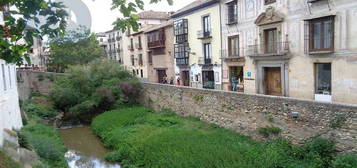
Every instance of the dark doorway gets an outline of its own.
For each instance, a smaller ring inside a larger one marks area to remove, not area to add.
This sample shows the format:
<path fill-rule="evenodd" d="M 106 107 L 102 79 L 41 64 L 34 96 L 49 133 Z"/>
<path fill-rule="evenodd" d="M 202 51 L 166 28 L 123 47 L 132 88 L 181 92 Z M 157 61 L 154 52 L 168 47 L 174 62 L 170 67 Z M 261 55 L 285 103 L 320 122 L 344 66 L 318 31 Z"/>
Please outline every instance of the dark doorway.
<path fill-rule="evenodd" d="M 190 76 L 189 71 L 182 71 L 181 73 L 181 77 L 183 86 L 190 86 Z"/>
<path fill-rule="evenodd" d="M 209 89 L 213 89 L 215 88 L 214 75 L 214 71 L 202 71 L 203 84 L 203 88 Z"/>
<path fill-rule="evenodd" d="M 283 96 L 282 95 L 282 91 L 281 74 L 281 68 L 279 67 L 266 67 L 265 69 L 264 67 L 265 74 L 265 90 L 267 95 Z"/>
<path fill-rule="evenodd" d="M 167 75 L 166 76 L 166 71 L 164 70 L 157 70 L 158 80 L 159 83 L 165 83 L 165 79 Z"/>
<path fill-rule="evenodd" d="M 243 67 L 241 66 L 232 66 L 230 67 L 229 68 L 229 73 L 230 87 L 230 91 L 239 91 L 243 92 L 244 90 L 244 88 L 242 86 L 244 82 L 243 79 L 244 81 L 243 75 L 244 77 Z"/>

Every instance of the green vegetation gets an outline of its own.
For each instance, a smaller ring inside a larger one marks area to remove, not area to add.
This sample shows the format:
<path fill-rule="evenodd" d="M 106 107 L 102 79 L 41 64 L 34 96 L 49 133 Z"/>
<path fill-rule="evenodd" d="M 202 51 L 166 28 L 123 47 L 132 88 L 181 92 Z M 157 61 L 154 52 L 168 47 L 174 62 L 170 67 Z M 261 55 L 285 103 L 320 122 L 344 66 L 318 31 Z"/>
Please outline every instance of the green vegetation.
<path fill-rule="evenodd" d="M 50 92 L 49 96 L 57 109 L 64 112 L 67 118 L 78 119 L 85 121 L 90 121 L 92 117 L 102 112 L 120 107 L 128 103 L 137 103 L 142 87 L 138 79 L 116 63 L 105 60 L 97 60 L 86 65 L 79 65 L 70 67 L 67 71 L 69 75 L 58 77 L 55 81 L 53 88 Z"/>
<path fill-rule="evenodd" d="M 106 146 L 115 149 L 115 151 L 107 155 L 106 160 L 114 162 L 121 162 L 124 167 L 164 167 L 207 168 L 211 167 L 270 168 L 350 168 L 344 165 L 354 165 L 357 155 L 338 156 L 335 161 L 336 155 L 334 143 L 329 140 L 318 138 L 312 140 L 302 147 L 293 145 L 286 140 L 281 139 L 265 142 L 256 142 L 250 138 L 220 127 L 200 121 L 195 118 L 187 118 L 181 117 L 168 110 L 157 112 L 147 108 L 135 106 L 111 111 L 99 115 L 93 122 L 92 127 L 94 131 L 104 142 Z"/>
<path fill-rule="evenodd" d="M 0 168 L 20 168 L 20 165 L 14 161 L 4 153 L 0 150 Z"/>
<path fill-rule="evenodd" d="M 346 121 L 346 117 L 343 115 L 337 115 L 334 119 L 330 121 L 330 127 L 335 128 L 340 128 L 344 125 Z"/>
<path fill-rule="evenodd" d="M 52 127 L 42 124 L 43 119 L 46 119 L 50 117 L 54 117 L 57 113 L 52 107 L 52 106 L 40 104 L 35 104 L 27 102 L 21 102 L 21 108 L 27 115 L 26 125 L 18 132 L 19 143 L 21 147 L 31 150 L 35 151 L 40 158 L 42 163 L 43 163 L 42 167 L 61 168 L 67 167 L 67 163 L 65 160 L 64 155 L 67 150 L 65 147 L 56 130 Z M 41 167 L 41 164 L 36 166 Z"/>
<path fill-rule="evenodd" d="M 35 104 L 27 102 L 22 102 L 21 105 L 21 107 L 27 114 L 32 116 L 33 117 L 37 116 L 43 119 L 50 118 L 51 118 L 55 117 L 58 113 L 58 111 L 53 108 L 53 107 L 49 105 Z"/>
<path fill-rule="evenodd" d="M 202 95 L 195 95 L 191 98 L 197 102 L 203 102 L 204 96 Z"/>
<path fill-rule="evenodd" d="M 265 137 L 270 137 L 272 135 L 276 135 L 280 134 L 281 130 L 280 128 L 272 126 L 269 126 L 265 127 L 261 127 L 257 129 L 258 133 Z"/>
<path fill-rule="evenodd" d="M 71 65 L 80 65 L 87 64 L 95 59 L 104 58 L 105 54 L 103 48 L 100 47 L 95 35 L 95 34 L 84 28 L 81 28 L 75 31 L 69 31 L 64 34 L 50 40 L 50 49 L 51 51 L 49 56 L 51 61 L 47 66 L 48 71 L 63 73 Z"/>

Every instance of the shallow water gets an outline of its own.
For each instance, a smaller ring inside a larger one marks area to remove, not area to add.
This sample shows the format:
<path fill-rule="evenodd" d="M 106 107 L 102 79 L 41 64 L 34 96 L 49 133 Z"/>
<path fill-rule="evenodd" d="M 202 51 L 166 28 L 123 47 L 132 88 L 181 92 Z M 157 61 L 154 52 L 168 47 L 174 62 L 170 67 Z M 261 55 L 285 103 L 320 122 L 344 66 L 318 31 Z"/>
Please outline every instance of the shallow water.
<path fill-rule="evenodd" d="M 82 127 L 80 128 L 76 128 L 62 129 L 58 130 L 61 137 L 65 145 L 69 150 L 66 154 L 65 157 L 67 161 L 70 168 L 120 168 L 120 166 L 116 164 L 111 164 L 104 161 L 104 156 L 111 151 L 106 149 L 98 138 L 93 134 L 92 130 L 88 127 Z"/>

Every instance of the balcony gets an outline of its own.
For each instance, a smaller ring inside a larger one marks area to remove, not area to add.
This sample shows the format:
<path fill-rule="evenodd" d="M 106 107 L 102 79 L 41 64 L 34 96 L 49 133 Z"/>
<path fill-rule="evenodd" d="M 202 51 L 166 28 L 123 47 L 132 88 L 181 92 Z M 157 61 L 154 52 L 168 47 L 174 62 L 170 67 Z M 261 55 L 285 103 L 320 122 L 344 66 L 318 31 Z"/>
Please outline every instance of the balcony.
<path fill-rule="evenodd" d="M 118 41 L 122 40 L 120 39 L 122 38 L 117 36 L 116 39 Z"/>
<path fill-rule="evenodd" d="M 203 39 L 212 38 L 212 31 L 211 30 L 205 31 L 201 30 L 197 32 L 197 38 L 199 39 Z"/>
<path fill-rule="evenodd" d="M 244 61 L 245 59 L 245 50 L 240 48 L 241 49 L 234 50 L 236 51 L 232 51 L 225 49 L 227 50 L 221 50 L 221 59 L 223 59 L 223 61 L 230 62 L 235 62 Z"/>
<path fill-rule="evenodd" d="M 278 42 L 274 43 L 270 43 L 258 45 L 254 45 L 248 46 L 248 48 L 247 55 L 254 58 L 265 58 L 269 57 L 274 58 L 289 58 L 291 57 L 287 54 L 290 52 L 289 44 L 291 43 L 287 42 Z"/>
<path fill-rule="evenodd" d="M 183 57 L 181 58 L 176 58 L 176 65 L 181 66 L 188 65 L 189 63 L 189 57 Z"/>
<path fill-rule="evenodd" d="M 148 42 L 148 48 L 152 49 L 159 48 L 164 48 L 165 46 L 165 40 L 156 40 L 158 41 L 154 41 Z"/>
<path fill-rule="evenodd" d="M 210 58 L 199 57 L 198 60 L 198 64 L 201 65 L 208 65 L 212 64 L 212 59 Z"/>
<path fill-rule="evenodd" d="M 135 46 L 136 49 L 141 50 L 142 50 L 142 44 L 140 43 L 136 43 Z"/>

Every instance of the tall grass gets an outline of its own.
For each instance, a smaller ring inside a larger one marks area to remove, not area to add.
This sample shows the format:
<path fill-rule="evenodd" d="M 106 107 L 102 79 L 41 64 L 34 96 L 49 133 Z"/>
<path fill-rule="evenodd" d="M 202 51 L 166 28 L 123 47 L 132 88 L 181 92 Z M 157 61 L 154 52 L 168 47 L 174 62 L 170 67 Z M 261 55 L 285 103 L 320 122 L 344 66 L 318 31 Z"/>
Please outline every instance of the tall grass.
<path fill-rule="evenodd" d="M 168 167 L 173 168 L 177 167 L 188 168 L 214 168 L 256 168 L 298 168 L 302 167 L 313 168 L 320 168 L 331 167 L 335 154 L 334 146 L 331 141 L 318 138 L 314 140 L 304 147 L 295 146 L 286 140 L 280 139 L 268 142 L 257 142 L 248 137 L 217 126 L 205 123 L 194 118 L 187 118 L 181 117 L 168 110 L 158 112 L 142 107 L 131 107 L 107 112 L 97 117 L 92 123 L 92 127 L 96 134 L 101 137 L 107 147 L 117 150 L 106 157 L 109 161 L 120 162 L 125 166 L 134 167 Z"/>

